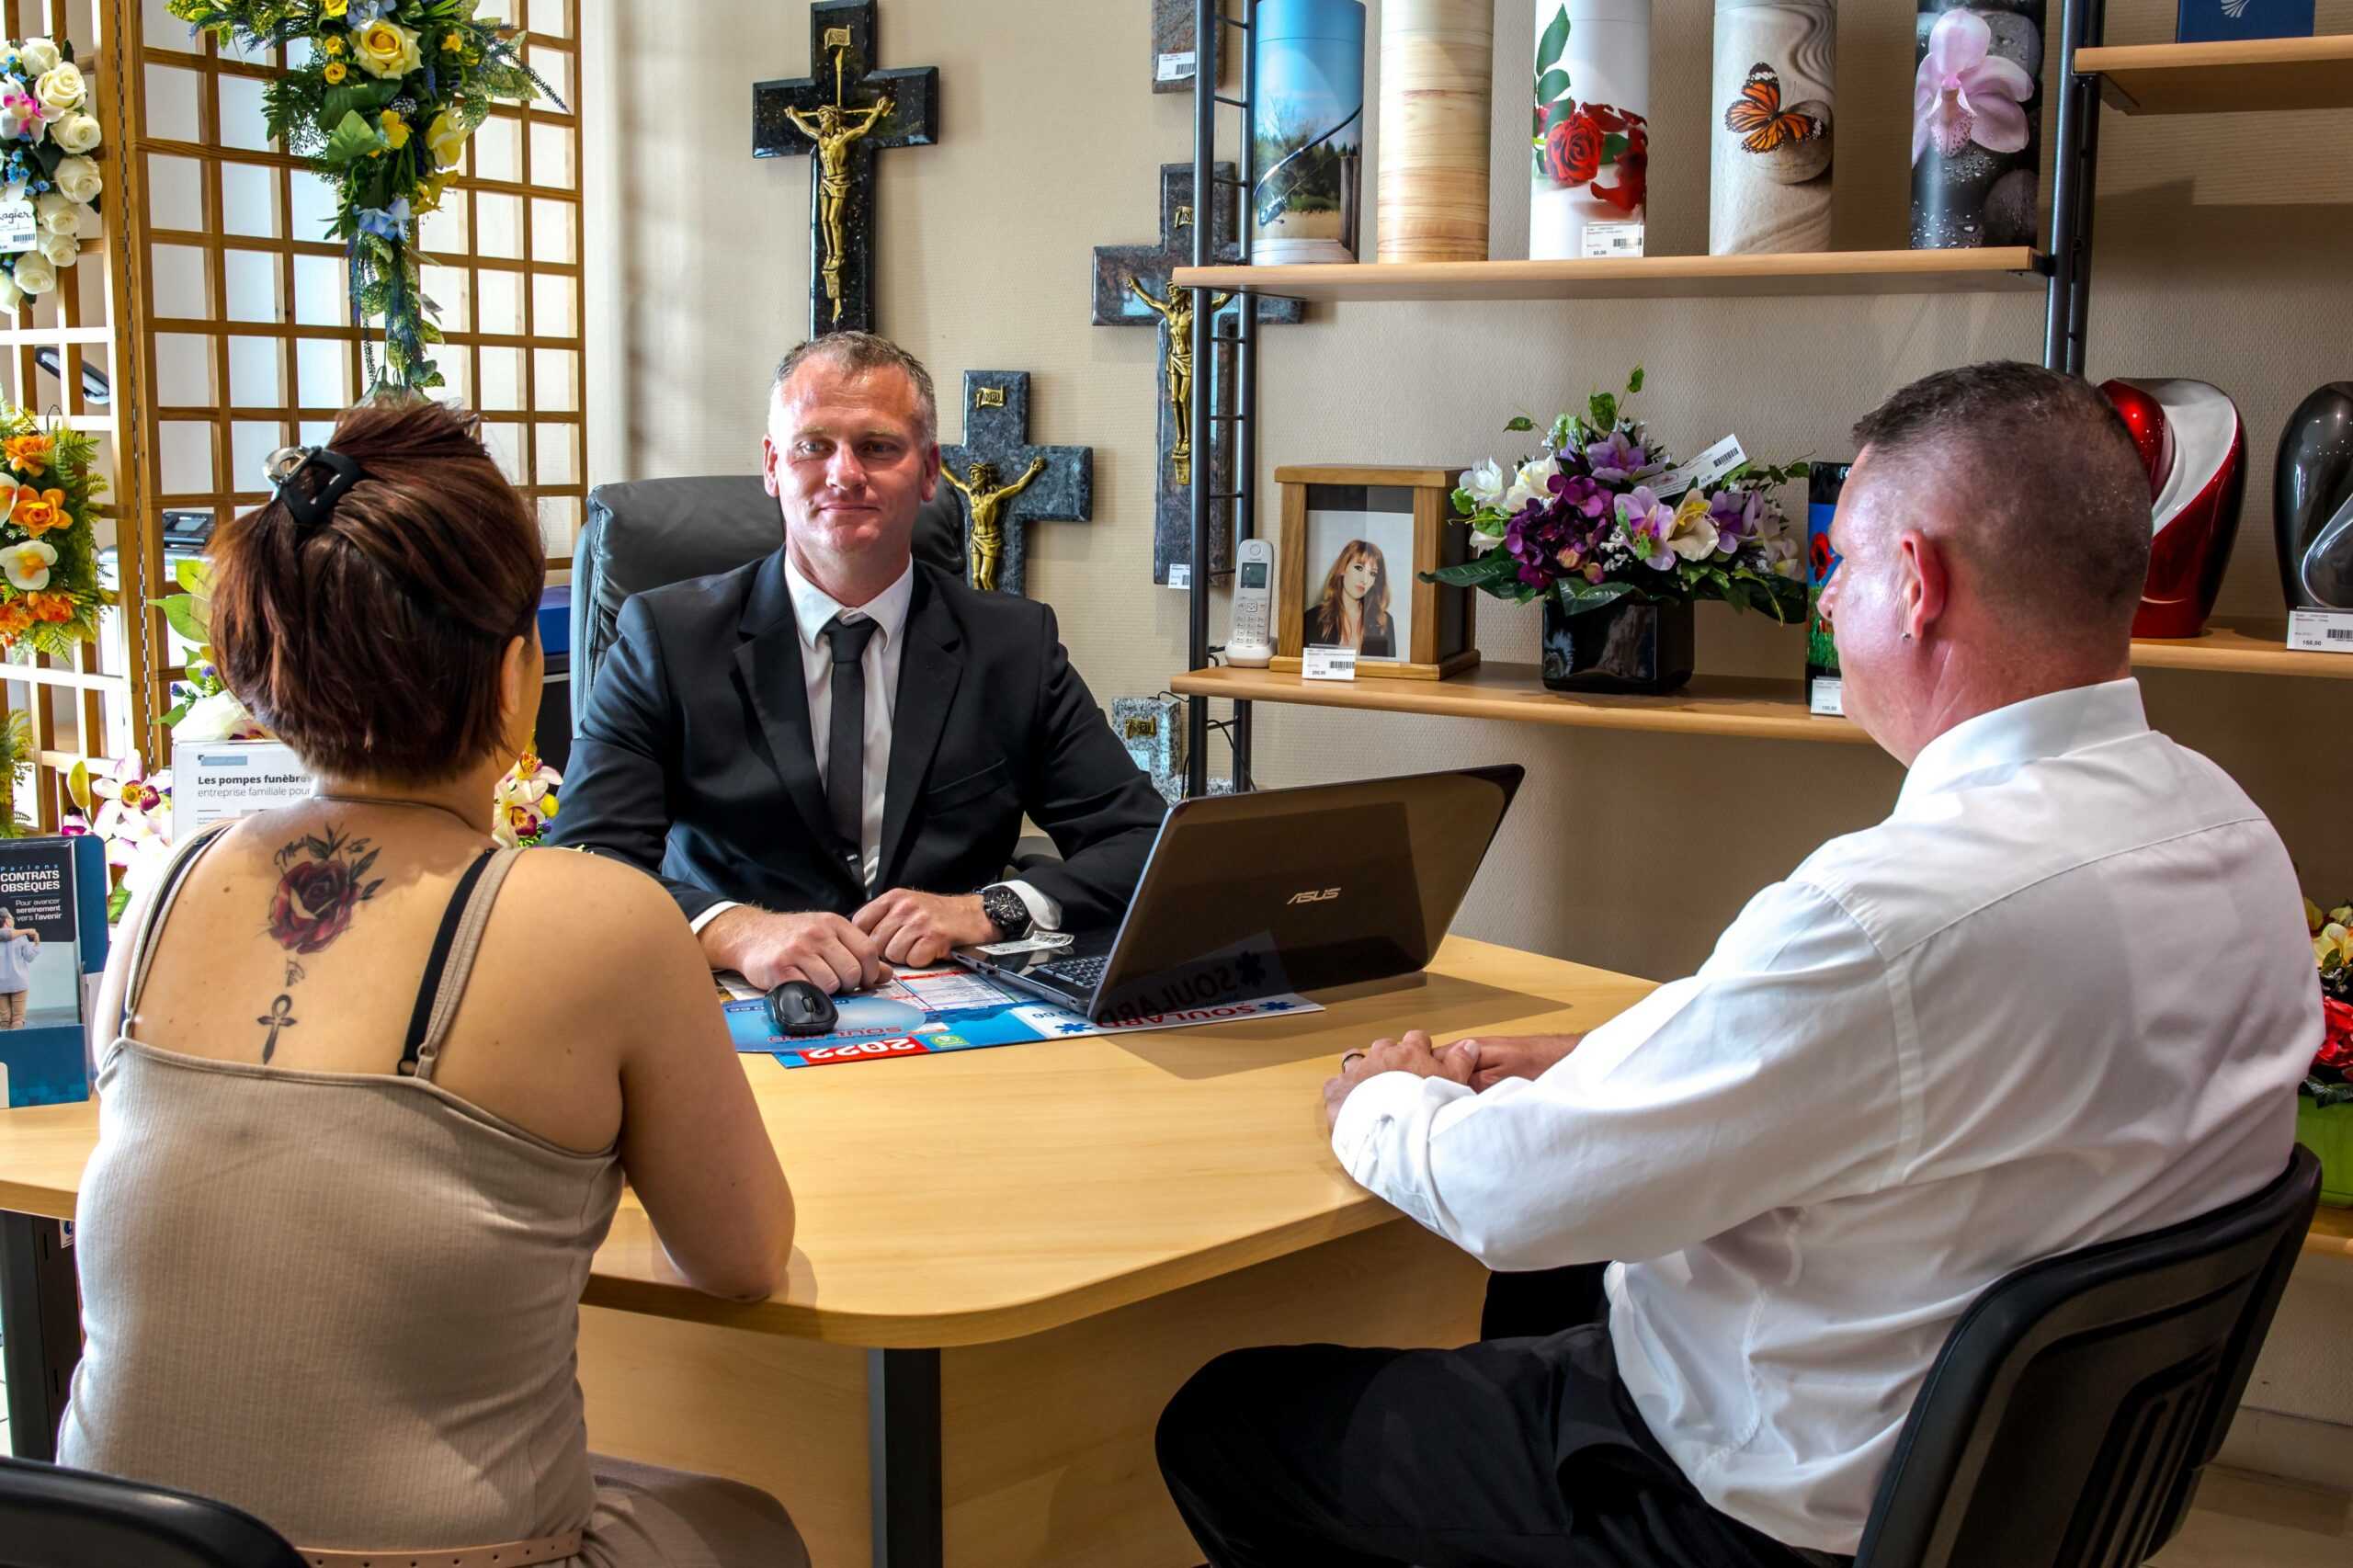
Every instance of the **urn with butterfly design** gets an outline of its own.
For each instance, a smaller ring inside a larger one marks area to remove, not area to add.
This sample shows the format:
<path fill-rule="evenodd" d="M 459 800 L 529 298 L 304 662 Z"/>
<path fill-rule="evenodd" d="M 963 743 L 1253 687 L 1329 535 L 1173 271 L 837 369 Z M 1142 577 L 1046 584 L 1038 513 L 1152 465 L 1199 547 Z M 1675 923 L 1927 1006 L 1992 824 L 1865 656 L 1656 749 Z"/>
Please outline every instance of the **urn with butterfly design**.
<path fill-rule="evenodd" d="M 1833 0 L 1718 0 L 1715 13 L 1710 210 L 1710 254 L 1803 252 L 1828 249 L 1831 234 L 1836 13 Z"/>

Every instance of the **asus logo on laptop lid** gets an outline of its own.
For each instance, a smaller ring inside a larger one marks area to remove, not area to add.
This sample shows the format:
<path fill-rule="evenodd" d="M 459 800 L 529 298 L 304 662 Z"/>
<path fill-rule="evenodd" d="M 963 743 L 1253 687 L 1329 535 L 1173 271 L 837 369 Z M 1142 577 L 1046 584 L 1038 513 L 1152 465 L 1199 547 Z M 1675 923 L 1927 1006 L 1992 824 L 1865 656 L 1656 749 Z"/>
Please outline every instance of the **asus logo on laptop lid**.
<path fill-rule="evenodd" d="M 1286 902 L 1290 905 L 1308 904 L 1334 900 L 1340 896 L 1342 889 L 1336 887 L 1319 891 L 1310 890 L 1295 894 Z"/>

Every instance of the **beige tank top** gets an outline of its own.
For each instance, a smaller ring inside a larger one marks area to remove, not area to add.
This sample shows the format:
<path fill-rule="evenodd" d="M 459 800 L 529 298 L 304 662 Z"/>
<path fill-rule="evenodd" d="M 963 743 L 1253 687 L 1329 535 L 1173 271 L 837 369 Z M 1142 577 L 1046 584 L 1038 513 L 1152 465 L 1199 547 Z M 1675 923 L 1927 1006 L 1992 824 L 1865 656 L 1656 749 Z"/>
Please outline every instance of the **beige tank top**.
<path fill-rule="evenodd" d="M 622 1186 L 615 1148 L 587 1154 L 561 1148 L 448 1093 L 433 1081 L 441 1043 L 463 993 L 493 901 L 517 851 L 485 853 L 459 886 L 428 963 L 401 1071 L 381 1075 L 281 1070 L 174 1053 L 120 1034 L 100 1063 L 101 1133 L 81 1187 L 74 1231 L 86 1339 L 59 1438 L 60 1462 L 187 1489 L 245 1507 L 304 1547 L 374 1550 L 528 1540 L 586 1525 L 596 1501 L 574 1363 L 579 1297 Z M 125 1017 L 134 1016 L 158 935 L 207 835 L 178 856 L 132 950 Z"/>

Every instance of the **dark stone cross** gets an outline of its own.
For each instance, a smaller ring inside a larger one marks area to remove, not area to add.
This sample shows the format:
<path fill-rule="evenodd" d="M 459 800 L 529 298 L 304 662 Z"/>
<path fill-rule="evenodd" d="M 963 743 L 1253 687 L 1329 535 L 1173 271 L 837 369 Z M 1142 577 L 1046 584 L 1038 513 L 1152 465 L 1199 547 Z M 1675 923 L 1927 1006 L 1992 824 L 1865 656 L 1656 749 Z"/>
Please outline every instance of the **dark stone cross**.
<path fill-rule="evenodd" d="M 1224 363 L 1233 350 L 1212 350 L 1209 366 L 1194 366 L 1188 341 L 1173 355 L 1167 288 L 1173 267 L 1192 265 L 1196 212 L 1191 164 L 1164 164 L 1161 173 L 1161 241 L 1157 246 L 1101 246 L 1093 252 L 1093 324 L 1120 326 L 1155 325 L 1159 328 L 1158 451 L 1155 477 L 1154 584 L 1166 584 L 1171 565 L 1191 568 L 1190 455 L 1208 440 L 1214 454 L 1212 490 L 1233 491 L 1231 426 L 1215 421 L 1213 436 L 1190 429 L 1189 381 L 1196 372 L 1212 376 L 1212 410 L 1222 415 L 1233 412 L 1233 389 Z M 1214 260 L 1222 265 L 1240 261 L 1235 223 L 1240 210 L 1234 186 L 1220 184 L 1213 211 Z M 1212 573 L 1232 570 L 1232 505 L 1220 502 L 1211 507 Z M 1257 299 L 1258 323 L 1297 323 L 1304 310 L 1298 300 Z M 1232 321 L 1240 308 L 1227 296 L 1213 296 L 1217 312 Z M 1192 292 L 1186 290 L 1175 311 L 1181 315 L 1191 309 Z M 1234 166 L 1220 163 L 1215 171 L 1229 179 L 1237 177 Z M 1186 399 L 1180 415 L 1175 395 L 1182 389 Z"/>
<path fill-rule="evenodd" d="M 874 158 L 876 149 L 935 144 L 938 132 L 938 68 L 877 69 L 875 0 L 823 0 L 810 7 L 811 76 L 755 84 L 754 156 L 811 156 L 812 233 L 810 336 L 876 327 L 873 298 Z"/>
<path fill-rule="evenodd" d="M 943 482 L 950 483 L 965 497 L 967 581 L 976 588 L 1022 595 L 1026 585 L 1026 523 L 1037 520 L 1092 520 L 1092 448 L 1028 445 L 1029 373 L 1014 371 L 968 371 L 965 377 L 964 442 L 942 448 Z"/>

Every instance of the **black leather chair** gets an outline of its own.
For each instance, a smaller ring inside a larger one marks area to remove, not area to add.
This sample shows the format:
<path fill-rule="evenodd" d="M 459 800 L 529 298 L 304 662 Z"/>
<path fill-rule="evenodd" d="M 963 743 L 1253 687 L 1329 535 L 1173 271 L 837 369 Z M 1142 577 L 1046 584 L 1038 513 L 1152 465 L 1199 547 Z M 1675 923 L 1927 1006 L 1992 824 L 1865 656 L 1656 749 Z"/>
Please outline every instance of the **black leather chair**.
<path fill-rule="evenodd" d="M 2300 1145 L 2283 1176 L 2249 1199 L 2181 1225 L 2038 1263 L 2006 1278 L 1977 1301 L 1951 1333 L 1907 1419 L 1867 1525 L 1856 1568 L 2138 1568 L 2173 1539 L 2189 1510 L 2203 1467 L 2213 1460 L 2236 1410 L 2318 1201 L 2319 1162 Z"/>
<path fill-rule="evenodd" d="M 303 1560 L 291 1545 L 261 1521 L 231 1506 L 188 1494 L 34 1461 L 0 1457 L 0 1568 L 304 1568 Z"/>
<path fill-rule="evenodd" d="M 599 485 L 588 496 L 585 523 L 574 549 L 572 608 L 571 714 L 575 732 L 585 713 L 601 656 L 613 642 L 615 623 L 623 603 L 633 593 L 695 577 L 730 571 L 775 551 L 782 540 L 782 522 L 777 500 L 767 494 L 758 476 L 714 476 L 640 481 Z M 963 507 L 959 494 L 944 483 L 917 517 L 915 554 L 953 574 L 963 572 Z"/>

